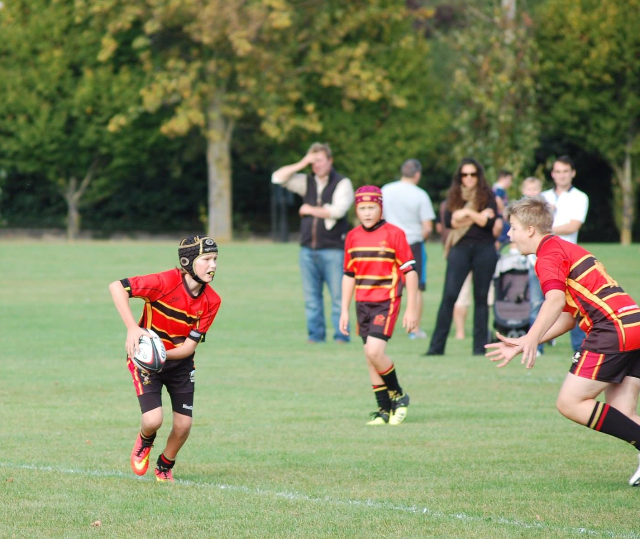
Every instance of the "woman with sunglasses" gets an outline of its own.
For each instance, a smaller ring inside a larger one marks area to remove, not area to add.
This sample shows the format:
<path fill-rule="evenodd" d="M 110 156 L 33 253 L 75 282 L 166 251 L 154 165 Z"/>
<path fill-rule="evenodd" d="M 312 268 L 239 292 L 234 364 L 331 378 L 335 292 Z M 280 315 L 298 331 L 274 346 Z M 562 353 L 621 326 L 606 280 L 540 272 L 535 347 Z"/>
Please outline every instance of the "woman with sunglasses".
<path fill-rule="evenodd" d="M 484 346 L 487 342 L 489 309 L 487 303 L 487 298 L 497 259 L 492 230 L 495 221 L 497 209 L 495 196 L 485 178 L 483 169 L 479 162 L 471 158 L 464 158 L 458 167 L 449 190 L 443 226 L 451 228 L 444 249 L 447 266 L 443 295 L 430 345 L 426 355 L 444 355 L 445 347 L 452 321 L 454 305 L 469 271 L 473 271 L 474 313 L 473 355 L 485 355 Z"/>

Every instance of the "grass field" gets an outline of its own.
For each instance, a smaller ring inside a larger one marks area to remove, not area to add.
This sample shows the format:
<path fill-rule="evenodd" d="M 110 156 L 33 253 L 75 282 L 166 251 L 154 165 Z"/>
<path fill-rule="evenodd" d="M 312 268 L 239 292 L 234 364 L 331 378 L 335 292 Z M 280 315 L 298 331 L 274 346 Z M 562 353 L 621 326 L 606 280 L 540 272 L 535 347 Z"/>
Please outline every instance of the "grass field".
<path fill-rule="evenodd" d="M 412 341 L 398 332 L 388 345 L 402 383 L 413 398 L 407 421 L 400 427 L 366 428 L 367 414 L 375 409 L 360 344 L 306 346 L 296 244 L 239 243 L 222 247 L 214 286 L 224 300 L 218 317 L 197 355 L 195 418 L 192 433 L 175 466 L 175 485 L 156 484 L 152 472 L 140 480 L 130 472 L 128 459 L 139 425 L 139 410 L 124 358 L 124 329 L 106 289 L 112 280 L 171 268 L 177 260 L 175 243 L 76 243 L 2 242 L 0 252 L 0 538 L 372 538 L 568 538 L 573 537 L 640 538 L 640 489 L 629 488 L 627 480 L 638 464 L 635 450 L 622 442 L 571 423 L 555 412 L 555 397 L 571 360 L 567 336 L 528 372 L 518 362 L 498 371 L 487 359 L 471 356 L 471 341 L 449 341 L 446 357 L 423 357 L 427 341 Z M 639 246 L 590 245 L 614 277 L 635 297 L 640 299 Z M 439 244 L 429 245 L 429 284 L 422 327 L 432 332 L 445 270 Z M 154 462 L 170 427 L 165 423 L 151 457 Z"/>

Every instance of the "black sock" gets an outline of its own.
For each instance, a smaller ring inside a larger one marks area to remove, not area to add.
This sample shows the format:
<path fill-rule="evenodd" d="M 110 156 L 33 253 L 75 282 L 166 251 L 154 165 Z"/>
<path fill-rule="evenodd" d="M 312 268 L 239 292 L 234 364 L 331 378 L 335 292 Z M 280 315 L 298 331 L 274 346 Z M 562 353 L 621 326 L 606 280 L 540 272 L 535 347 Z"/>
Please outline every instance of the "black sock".
<path fill-rule="evenodd" d="M 640 449 L 640 426 L 635 422 L 614 408 L 603 402 L 597 402 L 587 425 L 591 429 L 605 433 L 625 441 Z"/>
<path fill-rule="evenodd" d="M 151 435 L 150 436 L 146 436 L 142 433 L 141 429 L 140 434 L 143 443 L 143 447 L 148 447 L 152 445 L 156 437 L 156 433 L 155 432 Z"/>
<path fill-rule="evenodd" d="M 172 469 L 175 463 L 175 460 L 171 460 L 166 457 L 162 452 L 158 457 L 157 462 L 157 468 L 162 471 L 166 471 Z"/>
<path fill-rule="evenodd" d="M 389 413 L 391 409 L 391 402 L 387 388 L 387 386 L 383 385 L 373 385 L 373 390 L 375 395 L 379 410 Z"/>
<path fill-rule="evenodd" d="M 393 398 L 397 396 L 401 396 L 403 393 L 398 381 L 394 364 L 386 371 L 382 373 L 378 373 L 381 377 L 386 385 L 390 397 Z"/>

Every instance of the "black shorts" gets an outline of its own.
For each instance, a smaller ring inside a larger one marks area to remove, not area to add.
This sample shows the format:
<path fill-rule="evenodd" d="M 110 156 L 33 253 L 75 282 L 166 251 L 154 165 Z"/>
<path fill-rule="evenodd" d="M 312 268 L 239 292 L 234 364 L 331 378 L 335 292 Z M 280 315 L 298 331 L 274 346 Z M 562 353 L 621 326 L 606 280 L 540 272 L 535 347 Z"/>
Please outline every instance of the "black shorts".
<path fill-rule="evenodd" d="M 615 383 L 621 383 L 626 376 L 630 376 L 640 378 L 640 350 L 635 350 L 631 351 L 607 354 L 602 354 L 581 349 L 574 354 L 570 372 L 575 375 L 580 377 L 604 382 Z"/>
<path fill-rule="evenodd" d="M 162 406 L 161 393 L 164 385 L 171 398 L 173 411 L 183 415 L 192 416 L 193 406 L 193 398 L 195 383 L 194 377 L 195 371 L 193 357 L 180 360 L 168 360 L 160 373 L 149 373 L 137 367 L 131 360 L 127 358 L 127 365 L 132 377 L 135 390 L 143 413 L 156 408 Z"/>
<path fill-rule="evenodd" d="M 356 302 L 357 326 L 357 332 L 365 344 L 368 336 L 374 337 L 388 341 L 391 337 L 400 310 L 401 298 L 397 297 L 383 302 Z"/>

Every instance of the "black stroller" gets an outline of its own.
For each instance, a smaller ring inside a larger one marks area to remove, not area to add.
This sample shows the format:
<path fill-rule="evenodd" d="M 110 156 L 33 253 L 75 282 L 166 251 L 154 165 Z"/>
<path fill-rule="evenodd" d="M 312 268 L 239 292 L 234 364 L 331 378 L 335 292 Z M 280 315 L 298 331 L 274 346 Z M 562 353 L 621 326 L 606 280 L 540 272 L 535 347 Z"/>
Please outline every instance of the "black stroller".
<path fill-rule="evenodd" d="M 517 338 L 526 334 L 529 328 L 529 319 L 530 307 L 528 265 L 526 257 L 518 253 L 500 255 L 493 278 L 495 296 L 493 309 L 494 315 L 494 328 L 506 337 Z M 493 334 L 490 339 L 491 343 L 496 340 Z"/>

